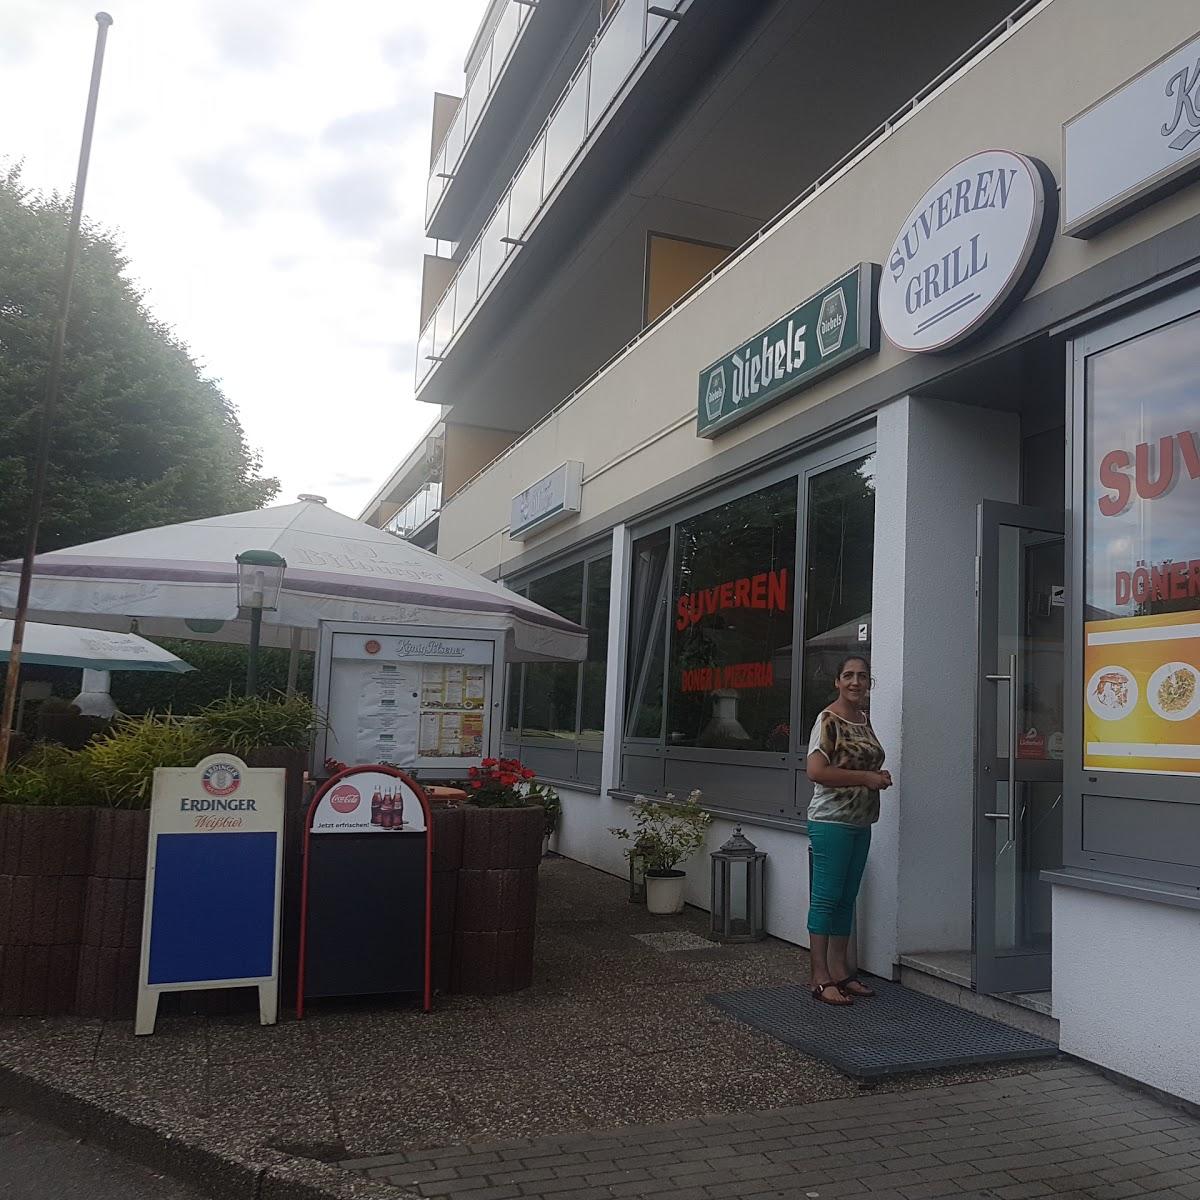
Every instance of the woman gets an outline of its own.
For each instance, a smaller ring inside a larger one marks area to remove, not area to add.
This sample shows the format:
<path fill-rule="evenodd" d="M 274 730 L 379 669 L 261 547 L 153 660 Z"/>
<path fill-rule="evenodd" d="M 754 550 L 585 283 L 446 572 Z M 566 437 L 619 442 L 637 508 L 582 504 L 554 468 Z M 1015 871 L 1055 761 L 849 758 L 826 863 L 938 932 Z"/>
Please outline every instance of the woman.
<path fill-rule="evenodd" d="M 858 654 L 841 660 L 834 675 L 838 698 L 818 715 L 810 740 L 806 771 L 814 786 L 808 814 L 813 873 L 808 924 L 811 943 L 813 998 L 837 1006 L 852 1004 L 854 997 L 874 997 L 875 991 L 852 975 L 847 964 L 847 950 L 855 903 L 871 840 L 871 826 L 879 818 L 879 793 L 893 785 L 889 772 L 881 770 L 885 754 L 869 723 L 866 707 L 871 682 L 869 661 Z"/>

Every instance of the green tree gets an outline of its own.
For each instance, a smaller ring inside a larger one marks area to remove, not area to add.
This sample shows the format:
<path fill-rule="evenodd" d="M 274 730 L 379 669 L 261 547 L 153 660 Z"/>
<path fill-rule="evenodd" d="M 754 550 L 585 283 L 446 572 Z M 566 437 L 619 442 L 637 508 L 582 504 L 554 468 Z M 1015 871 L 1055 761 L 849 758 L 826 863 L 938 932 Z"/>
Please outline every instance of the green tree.
<path fill-rule="evenodd" d="M 114 234 L 89 223 L 84 226 L 66 339 L 62 389 L 55 419 L 39 550 L 49 550 L 143 528 L 262 506 L 278 492 L 277 480 L 260 477 L 260 459 L 249 448 L 235 410 L 214 379 L 206 377 L 185 346 L 150 311 L 143 296 L 125 275 L 128 263 Z M 65 246 L 69 199 L 35 193 L 23 185 L 19 166 L 0 166 L 0 559 L 21 554 L 28 509 L 29 467 L 35 444 Z"/>

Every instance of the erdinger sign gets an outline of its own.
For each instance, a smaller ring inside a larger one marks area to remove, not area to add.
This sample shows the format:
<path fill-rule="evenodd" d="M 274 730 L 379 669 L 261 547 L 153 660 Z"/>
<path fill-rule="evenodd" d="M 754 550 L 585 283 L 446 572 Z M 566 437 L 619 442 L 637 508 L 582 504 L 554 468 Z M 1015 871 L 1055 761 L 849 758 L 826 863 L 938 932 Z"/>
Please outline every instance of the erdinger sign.
<path fill-rule="evenodd" d="M 918 201 L 899 232 L 884 264 L 878 302 L 881 326 L 888 339 L 904 351 L 935 352 L 958 346 L 1005 312 L 1024 295 L 1040 270 L 1053 237 L 1057 219 L 1057 191 L 1049 169 L 1038 161 L 1007 150 L 989 150 L 968 157 L 942 175 Z"/>
<path fill-rule="evenodd" d="M 159 996 L 164 991 L 253 986 L 258 987 L 261 1023 L 274 1023 L 277 1017 L 281 878 L 286 772 L 280 768 L 252 768 L 231 754 L 216 754 L 189 768 L 155 768 L 151 803 L 143 927 L 135 1033 L 153 1033 Z"/>

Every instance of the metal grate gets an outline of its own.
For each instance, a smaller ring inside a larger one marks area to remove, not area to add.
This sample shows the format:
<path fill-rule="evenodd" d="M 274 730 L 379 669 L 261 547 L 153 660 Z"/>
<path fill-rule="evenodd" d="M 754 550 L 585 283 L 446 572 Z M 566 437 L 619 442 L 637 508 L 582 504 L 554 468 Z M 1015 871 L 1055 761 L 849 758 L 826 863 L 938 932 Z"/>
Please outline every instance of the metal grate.
<path fill-rule="evenodd" d="M 878 997 L 856 1001 L 852 1006 L 836 1007 L 814 1001 L 805 986 L 790 985 L 708 995 L 707 1000 L 745 1024 L 832 1065 L 848 1075 L 865 1078 L 1007 1060 L 1053 1057 L 1059 1052 L 1056 1044 L 893 983 L 871 979 Z"/>

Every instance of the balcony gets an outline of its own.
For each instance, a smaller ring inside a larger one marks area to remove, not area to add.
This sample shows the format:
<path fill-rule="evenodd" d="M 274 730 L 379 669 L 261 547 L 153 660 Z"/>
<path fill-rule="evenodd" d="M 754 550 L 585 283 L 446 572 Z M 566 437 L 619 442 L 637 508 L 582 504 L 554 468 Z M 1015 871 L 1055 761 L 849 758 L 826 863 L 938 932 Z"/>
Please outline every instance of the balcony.
<path fill-rule="evenodd" d="M 499 278 L 525 247 L 527 238 L 555 196 L 589 139 L 597 133 L 640 65 L 666 41 L 678 22 L 653 10 L 686 13 L 692 0 L 670 0 L 662 5 L 649 0 L 622 0 L 608 15 L 477 238 L 461 258 L 461 264 L 419 337 L 415 379 L 419 393 Z M 446 167 L 458 145 L 454 124 L 441 151 L 441 174 L 453 174 Z M 472 111 L 469 87 L 463 114 L 463 137 Z M 494 57 L 500 30 L 498 26 L 491 49 Z"/>
<path fill-rule="evenodd" d="M 494 175 L 513 128 L 529 108 L 534 94 L 546 77 L 545 61 L 551 60 L 581 13 L 581 0 L 556 0 L 532 5 L 526 0 L 507 0 L 476 60 L 454 118 L 432 159 L 428 181 L 425 214 L 427 236 L 442 240 L 458 240 L 464 220 L 480 199 L 480 193 Z"/>
<path fill-rule="evenodd" d="M 425 484 L 382 526 L 385 530 L 405 539 L 409 539 L 439 512 L 441 503 L 442 487 L 440 482 L 434 481 Z"/>

